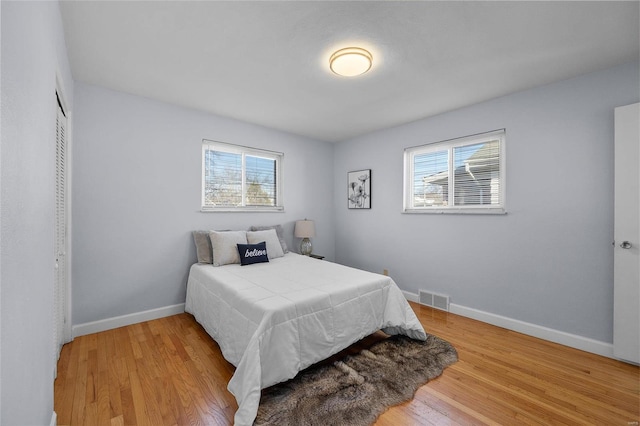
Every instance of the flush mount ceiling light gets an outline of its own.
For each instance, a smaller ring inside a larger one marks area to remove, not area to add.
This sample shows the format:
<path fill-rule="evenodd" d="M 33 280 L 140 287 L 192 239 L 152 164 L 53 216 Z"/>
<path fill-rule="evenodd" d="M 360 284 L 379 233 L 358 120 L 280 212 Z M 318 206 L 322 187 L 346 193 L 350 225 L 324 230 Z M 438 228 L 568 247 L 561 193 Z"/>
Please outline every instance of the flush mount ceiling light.
<path fill-rule="evenodd" d="M 349 47 L 338 50 L 332 54 L 329 60 L 330 67 L 333 72 L 339 75 L 349 77 L 361 75 L 369 70 L 372 64 L 372 57 L 371 53 L 364 49 L 356 47 Z"/>

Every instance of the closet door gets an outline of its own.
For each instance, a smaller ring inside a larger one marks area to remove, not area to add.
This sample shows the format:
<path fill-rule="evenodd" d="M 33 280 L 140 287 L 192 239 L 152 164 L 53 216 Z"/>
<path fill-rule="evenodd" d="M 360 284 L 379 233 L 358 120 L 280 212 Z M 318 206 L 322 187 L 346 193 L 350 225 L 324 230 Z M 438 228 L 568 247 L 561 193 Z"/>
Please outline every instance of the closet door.
<path fill-rule="evenodd" d="M 640 171 L 640 104 L 634 104 L 615 109 L 615 161 L 614 268 L 614 357 L 640 364 Z"/>
<path fill-rule="evenodd" d="M 65 334 L 66 327 L 67 299 L 67 244 L 67 130 L 67 119 L 58 98 L 57 99 L 56 136 L 56 145 L 55 220 L 55 250 L 54 254 L 55 260 L 54 269 L 54 340 L 55 344 L 54 353 L 55 361 L 57 362 L 63 344 L 68 340 Z"/>

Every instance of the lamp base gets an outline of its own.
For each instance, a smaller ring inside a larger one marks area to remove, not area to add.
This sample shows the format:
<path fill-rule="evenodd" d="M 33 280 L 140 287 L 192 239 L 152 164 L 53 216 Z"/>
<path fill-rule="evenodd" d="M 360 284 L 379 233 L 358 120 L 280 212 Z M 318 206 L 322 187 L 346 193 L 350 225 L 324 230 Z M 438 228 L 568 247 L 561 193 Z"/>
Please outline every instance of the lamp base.
<path fill-rule="evenodd" d="M 303 255 L 309 256 L 312 252 L 312 244 L 309 238 L 305 237 L 306 238 L 303 238 L 300 244 L 300 253 Z"/>

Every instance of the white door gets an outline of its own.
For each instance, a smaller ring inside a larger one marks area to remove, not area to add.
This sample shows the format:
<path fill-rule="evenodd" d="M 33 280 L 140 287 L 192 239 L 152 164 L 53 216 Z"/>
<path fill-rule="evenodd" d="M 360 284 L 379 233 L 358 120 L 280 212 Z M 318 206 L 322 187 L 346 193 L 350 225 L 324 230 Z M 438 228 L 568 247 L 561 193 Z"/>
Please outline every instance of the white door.
<path fill-rule="evenodd" d="M 640 104 L 615 108 L 615 182 L 614 269 L 614 356 L 635 363 L 640 363 L 640 171 Z"/>
<path fill-rule="evenodd" d="M 67 328 L 66 320 L 68 307 L 67 302 L 67 258 L 66 253 L 67 227 L 67 119 L 58 98 L 57 99 L 56 136 L 56 146 L 55 219 L 55 233 L 54 296 L 54 356 L 57 363 L 63 343 L 69 340 L 66 332 Z"/>

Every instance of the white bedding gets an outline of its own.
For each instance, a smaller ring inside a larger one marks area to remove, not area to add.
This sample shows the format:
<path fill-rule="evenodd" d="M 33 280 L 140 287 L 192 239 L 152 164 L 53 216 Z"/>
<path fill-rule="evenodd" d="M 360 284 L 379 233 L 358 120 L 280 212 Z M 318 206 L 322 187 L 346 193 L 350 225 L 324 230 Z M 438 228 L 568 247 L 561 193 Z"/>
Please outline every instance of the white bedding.
<path fill-rule="evenodd" d="M 424 340 L 426 335 L 420 323 L 398 287 L 389 277 L 295 254 L 290 253 L 266 263 L 243 266 L 236 264 L 214 267 L 209 264 L 194 264 L 189 274 L 185 307 L 218 343 L 225 358 L 237 368 L 227 388 L 235 396 L 239 407 L 234 420 L 236 425 L 252 425 L 259 405 L 261 389 L 294 377 L 297 372 L 336 353 L 362 338 L 380 329 L 389 334 L 403 334 L 415 339 Z"/>

